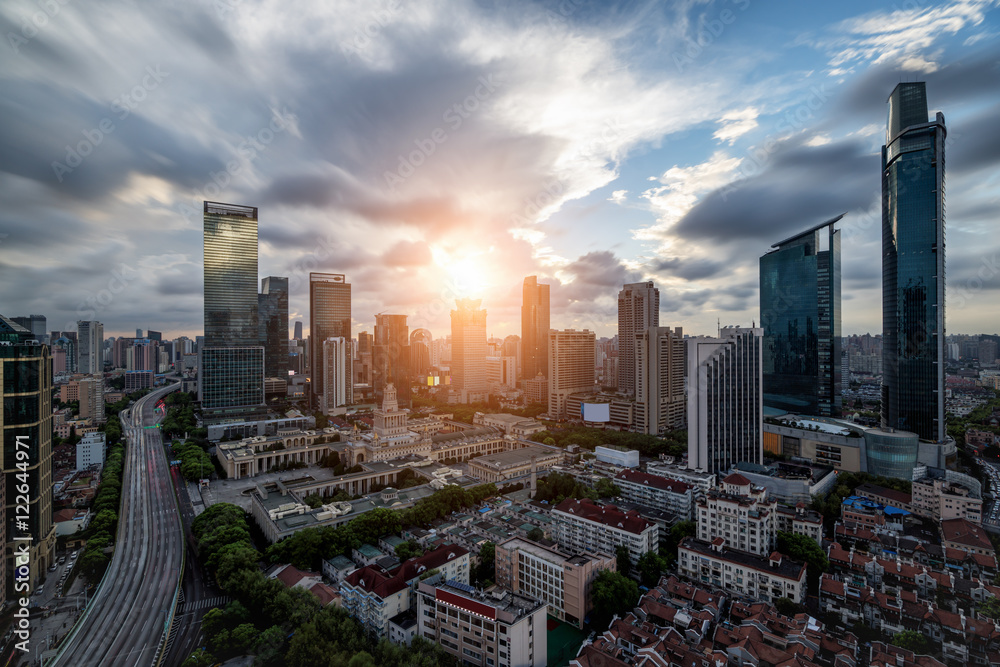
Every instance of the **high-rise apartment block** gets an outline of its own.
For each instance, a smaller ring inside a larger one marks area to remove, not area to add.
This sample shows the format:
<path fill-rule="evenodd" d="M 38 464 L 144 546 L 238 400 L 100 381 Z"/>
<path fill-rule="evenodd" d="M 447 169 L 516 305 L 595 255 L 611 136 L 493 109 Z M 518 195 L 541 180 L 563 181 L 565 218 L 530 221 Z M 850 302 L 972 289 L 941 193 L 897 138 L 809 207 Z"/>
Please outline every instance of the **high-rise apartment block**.
<path fill-rule="evenodd" d="M 47 320 L 44 315 L 32 314 L 28 316 L 11 317 L 10 319 L 31 332 L 35 340 L 39 342 L 48 342 L 47 325 Z"/>
<path fill-rule="evenodd" d="M 331 337 L 324 340 L 323 351 L 324 392 L 320 396 L 319 410 L 328 415 L 336 413 L 337 408 L 342 408 L 353 403 L 353 372 L 352 367 L 353 361 L 352 340 L 341 337 Z"/>
<path fill-rule="evenodd" d="M 588 330 L 568 330 L 550 330 L 548 338 L 548 365 L 549 369 L 548 388 L 548 413 L 552 419 L 563 419 L 580 418 L 578 414 L 568 414 L 568 399 L 571 394 L 593 392 L 595 383 L 595 333 Z"/>
<path fill-rule="evenodd" d="M 680 326 L 672 330 L 668 327 L 651 327 L 635 335 L 635 424 L 637 429 L 644 433 L 655 435 L 682 428 L 686 422 L 686 400 L 684 392 L 685 360 L 685 341 Z"/>
<path fill-rule="evenodd" d="M 29 330 L 0 315 L 0 398 L 4 406 L 0 416 L 0 432 L 3 444 L 3 479 L 0 483 L 0 495 L 3 499 L 5 520 L 0 522 L 0 539 L 4 544 L 3 568 L 5 583 L 0 589 L 12 589 L 14 558 L 26 554 L 27 579 L 33 587 L 55 559 L 55 528 L 53 523 L 51 455 L 52 421 L 52 381 L 51 360 L 47 346 L 40 345 Z M 27 494 L 17 490 L 27 485 Z"/>
<path fill-rule="evenodd" d="M 635 337 L 650 327 L 659 327 L 659 291 L 652 281 L 641 283 L 626 284 L 618 295 L 618 339 L 619 343 L 618 382 L 618 391 L 628 395 L 636 395 L 636 368 Z"/>
<path fill-rule="evenodd" d="M 310 308 L 309 361 L 311 372 L 311 388 L 314 403 L 318 405 L 319 400 L 324 391 L 325 370 L 323 366 L 323 342 L 327 339 L 340 337 L 348 340 L 352 339 L 351 326 L 351 287 L 343 274 L 309 273 L 310 295 Z"/>
<path fill-rule="evenodd" d="M 656 523 L 649 521 L 632 511 L 623 511 L 613 506 L 600 505 L 588 499 L 565 499 L 551 511 L 553 538 L 566 550 L 606 554 L 614 554 L 617 546 L 624 546 L 628 549 L 633 567 L 645 552 L 657 550 L 659 543 L 659 529 Z"/>
<path fill-rule="evenodd" d="M 899 83 L 889 97 L 886 144 L 882 149 L 882 212 L 883 370 L 881 416 L 882 426 L 915 432 L 921 440 L 942 443 L 946 440 L 945 403 L 945 189 L 945 120 L 941 111 L 929 122 L 925 82 Z"/>
<path fill-rule="evenodd" d="M 92 375 L 98 373 L 103 373 L 103 325 L 96 321 L 77 321 L 77 372 Z"/>
<path fill-rule="evenodd" d="M 759 261 L 761 327 L 764 331 L 763 352 L 764 374 L 764 404 L 768 407 L 799 414 L 838 417 L 842 412 L 841 283 L 840 232 L 833 227 L 841 215 L 774 245 Z"/>
<path fill-rule="evenodd" d="M 550 324 L 550 286 L 546 284 L 539 284 L 535 275 L 524 278 L 522 293 L 521 328 L 520 348 L 521 352 L 521 361 L 520 378 L 525 379 L 534 379 L 539 373 L 548 378 L 548 366 L 547 347 Z M 509 356 L 509 352 L 504 353 Z"/>
<path fill-rule="evenodd" d="M 452 375 L 452 388 L 459 393 L 459 400 L 464 403 L 486 400 L 488 393 L 488 385 L 486 369 L 487 338 L 486 324 L 487 310 L 480 308 L 481 299 L 456 299 L 456 309 L 451 311 L 452 355 L 451 367 Z"/>
<path fill-rule="evenodd" d="M 688 466 L 711 473 L 728 472 L 735 463 L 742 461 L 761 463 L 763 455 L 762 328 L 725 327 L 718 337 L 697 337 L 688 339 Z"/>
<path fill-rule="evenodd" d="M 259 344 L 264 347 L 264 367 L 265 377 L 278 378 L 288 381 L 288 278 L 270 276 L 261 279 L 261 290 L 258 296 L 258 318 Z"/>

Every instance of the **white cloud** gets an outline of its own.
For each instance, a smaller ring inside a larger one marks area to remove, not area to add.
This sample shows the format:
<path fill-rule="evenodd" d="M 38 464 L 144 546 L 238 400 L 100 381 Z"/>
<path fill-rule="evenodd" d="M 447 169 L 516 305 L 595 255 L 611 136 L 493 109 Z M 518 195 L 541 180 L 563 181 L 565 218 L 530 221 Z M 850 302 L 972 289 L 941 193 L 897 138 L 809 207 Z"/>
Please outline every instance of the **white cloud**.
<path fill-rule="evenodd" d="M 720 142 L 724 141 L 731 145 L 740 137 L 758 127 L 757 118 L 759 114 L 758 109 L 750 107 L 741 110 L 728 112 L 718 121 L 721 126 L 712 136 Z"/>

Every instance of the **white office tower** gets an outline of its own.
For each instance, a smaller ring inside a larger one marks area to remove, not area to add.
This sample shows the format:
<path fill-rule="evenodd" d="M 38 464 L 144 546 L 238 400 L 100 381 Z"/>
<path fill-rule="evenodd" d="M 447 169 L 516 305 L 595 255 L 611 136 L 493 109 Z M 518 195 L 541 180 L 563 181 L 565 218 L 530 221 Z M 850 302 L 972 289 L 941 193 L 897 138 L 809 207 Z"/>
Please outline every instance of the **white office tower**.
<path fill-rule="evenodd" d="M 684 341 L 682 328 L 678 327 L 672 330 L 668 327 L 651 327 L 635 335 L 636 428 L 643 433 L 656 435 L 685 427 L 686 403 L 684 393 Z"/>
<path fill-rule="evenodd" d="M 712 473 L 727 472 L 739 461 L 762 462 L 763 377 L 762 372 L 762 328 L 725 327 L 718 337 L 697 337 L 688 339 L 688 467 Z"/>
<path fill-rule="evenodd" d="M 77 321 L 77 352 L 78 356 L 77 365 L 78 372 L 89 375 L 103 373 L 103 324 L 96 321 Z"/>
<path fill-rule="evenodd" d="M 323 370 L 324 375 L 323 392 L 321 396 L 320 408 L 324 414 L 332 414 L 338 409 L 353 403 L 353 359 L 352 340 L 342 337 L 329 337 L 324 340 L 322 348 L 324 357 Z"/>

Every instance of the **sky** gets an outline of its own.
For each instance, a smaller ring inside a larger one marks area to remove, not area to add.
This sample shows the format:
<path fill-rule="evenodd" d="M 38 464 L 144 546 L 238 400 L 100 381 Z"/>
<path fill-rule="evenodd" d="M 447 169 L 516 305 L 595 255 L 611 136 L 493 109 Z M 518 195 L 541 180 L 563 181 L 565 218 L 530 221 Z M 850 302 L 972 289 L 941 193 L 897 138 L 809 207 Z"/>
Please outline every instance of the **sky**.
<path fill-rule="evenodd" d="M 842 213 L 843 333 L 881 333 L 880 146 L 884 143 L 887 96 L 899 81 L 926 81 L 930 115 L 942 110 L 947 121 L 947 330 L 953 334 L 1000 331 L 1000 234 L 1000 9 L 993 0 L 804 3 L 745 0 L 662 2 L 490 2 L 375 0 L 299 3 L 245 0 L 197 0 L 166 3 L 7 0 L 0 10 L 0 286 L 0 311 L 6 316 L 44 314 L 50 330 L 73 330 L 77 319 L 99 319 L 108 335 L 133 335 L 136 328 L 162 330 L 167 336 L 200 335 L 203 325 L 202 200 L 249 205 L 259 208 L 259 274 L 290 277 L 290 320 L 302 319 L 308 332 L 308 272 L 344 273 L 352 286 L 354 333 L 372 329 L 375 313 L 403 313 L 437 337 L 447 334 L 455 297 L 482 298 L 491 335 L 520 334 L 521 281 L 530 274 L 551 285 L 551 326 L 616 334 L 616 294 L 624 283 L 653 280 L 660 289 L 660 324 L 703 335 L 728 324 L 758 323 L 758 259 L 773 243 Z"/>

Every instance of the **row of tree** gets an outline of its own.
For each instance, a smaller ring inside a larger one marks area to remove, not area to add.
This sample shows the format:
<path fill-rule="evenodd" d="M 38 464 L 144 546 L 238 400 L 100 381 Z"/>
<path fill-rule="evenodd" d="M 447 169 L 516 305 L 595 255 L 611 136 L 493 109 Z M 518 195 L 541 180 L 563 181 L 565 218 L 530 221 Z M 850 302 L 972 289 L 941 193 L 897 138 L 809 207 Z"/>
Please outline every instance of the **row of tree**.
<path fill-rule="evenodd" d="M 642 456 L 655 458 L 662 454 L 682 457 L 687 451 L 687 432 L 683 430 L 674 431 L 662 436 L 590 428 L 580 425 L 552 427 L 531 437 L 535 441 L 563 447 L 573 444 L 592 451 L 598 446 L 619 446 L 631 450 L 638 450 Z"/>
<path fill-rule="evenodd" d="M 558 503 L 567 498 L 572 498 L 576 499 L 587 498 L 594 500 L 613 497 L 620 495 L 621 491 L 610 479 L 601 478 L 594 487 L 579 482 L 573 476 L 563 473 L 552 472 L 537 481 L 535 500 L 553 503 Z"/>
<path fill-rule="evenodd" d="M 172 454 L 175 459 L 181 461 L 180 468 L 181 475 L 187 480 L 192 481 L 209 477 L 214 469 L 214 464 L 210 456 L 202 447 L 195 443 L 174 441 L 172 445 Z"/>

